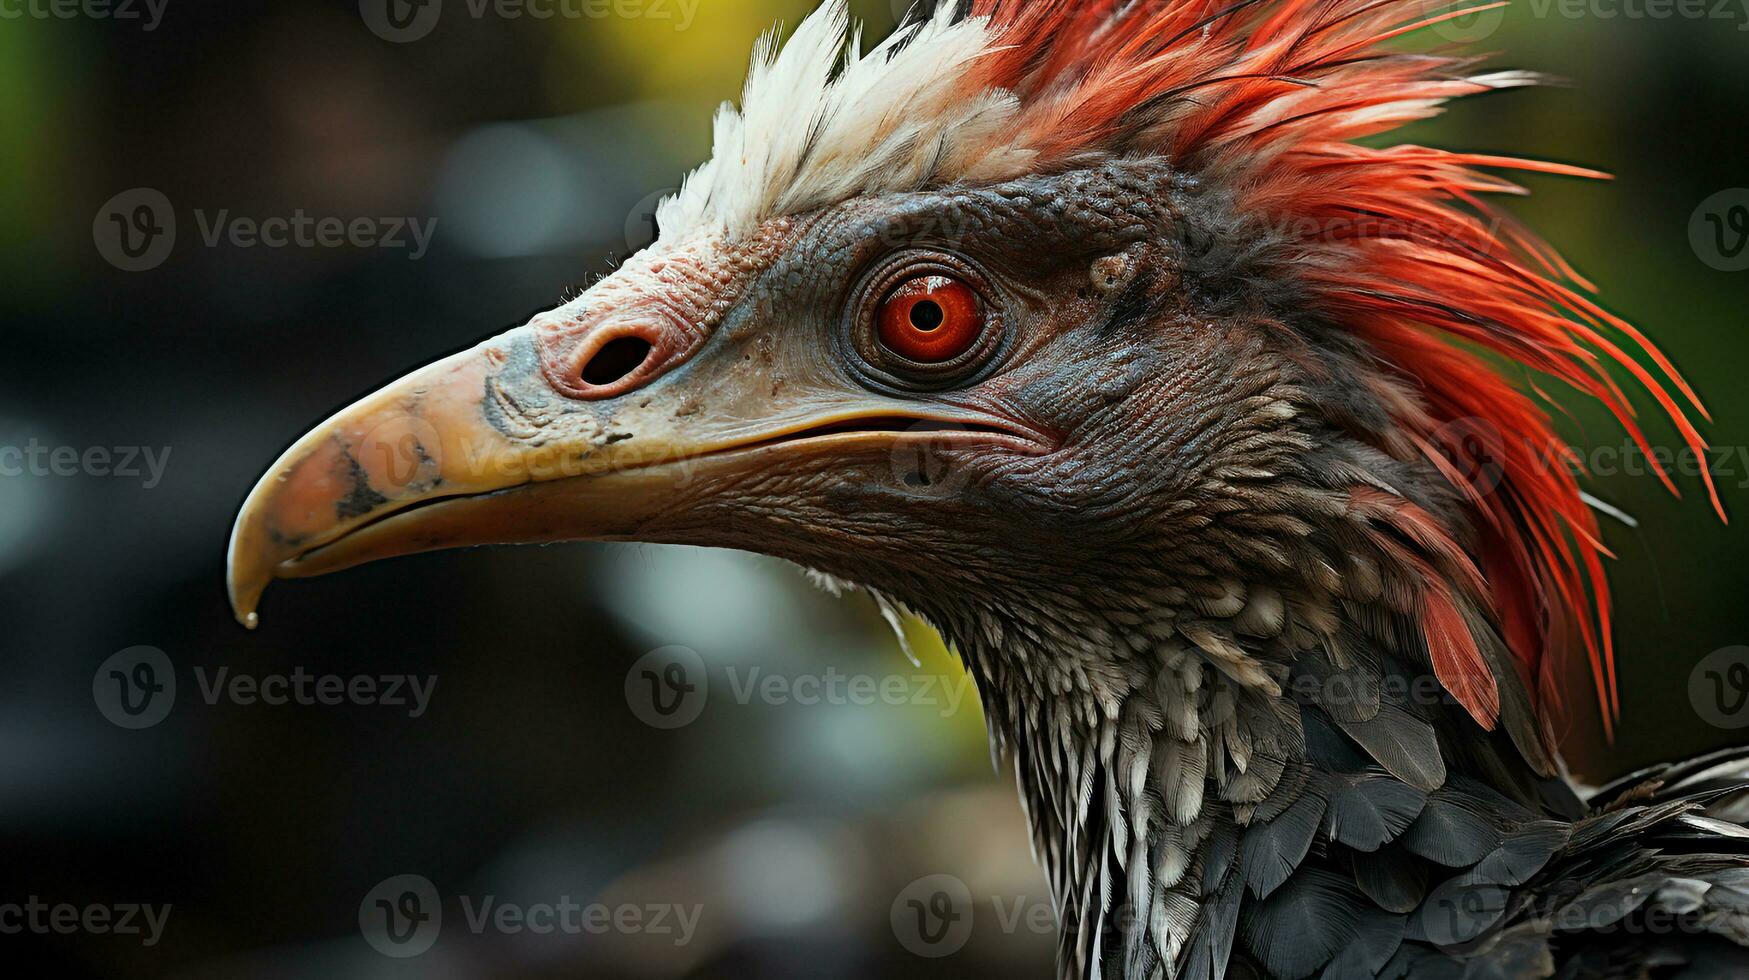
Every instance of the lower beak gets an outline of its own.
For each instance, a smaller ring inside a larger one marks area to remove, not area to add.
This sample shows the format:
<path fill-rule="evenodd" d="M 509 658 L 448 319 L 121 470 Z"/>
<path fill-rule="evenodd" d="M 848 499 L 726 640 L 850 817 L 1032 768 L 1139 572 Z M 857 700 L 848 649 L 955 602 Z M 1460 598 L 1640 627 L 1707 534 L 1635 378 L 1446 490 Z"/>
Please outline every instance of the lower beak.
<path fill-rule="evenodd" d="M 1004 441 L 1030 449 L 1029 438 L 977 416 L 855 392 L 811 391 L 774 403 L 768 381 L 749 375 L 711 385 L 713 413 L 702 412 L 672 375 L 643 392 L 606 401 L 578 401 L 559 396 L 544 382 L 526 327 L 419 370 L 339 412 L 288 449 L 250 492 L 234 525 L 228 556 L 228 592 L 238 620 L 253 629 L 262 592 L 273 579 L 315 576 L 392 556 L 473 545 L 591 540 L 664 540 L 654 528 L 754 471 L 767 472 L 813 455 L 891 454 L 895 443 L 943 444 Z M 724 387 L 744 389 L 750 396 L 738 399 Z"/>

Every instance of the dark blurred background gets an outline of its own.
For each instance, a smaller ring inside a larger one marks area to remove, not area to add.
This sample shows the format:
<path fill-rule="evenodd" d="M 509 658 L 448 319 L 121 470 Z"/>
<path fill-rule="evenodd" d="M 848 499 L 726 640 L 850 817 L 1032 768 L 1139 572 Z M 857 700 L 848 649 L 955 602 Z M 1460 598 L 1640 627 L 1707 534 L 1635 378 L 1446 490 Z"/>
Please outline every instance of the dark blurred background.
<path fill-rule="evenodd" d="M 737 93 L 754 37 L 778 18 L 794 25 L 807 0 L 568 0 L 504 6 L 448 0 L 439 19 L 395 31 L 367 1 L 157 0 L 161 4 L 0 2 L 0 311 L 0 445 L 38 454 L 0 456 L 0 961 L 59 977 L 1049 977 L 1052 941 L 1010 776 L 993 771 L 974 698 L 951 702 L 964 676 L 926 628 L 906 625 L 917 668 L 866 598 L 832 599 L 784 564 L 719 551 L 586 545 L 414 557 L 269 591 L 258 633 L 236 626 L 223 598 L 223 549 L 236 506 L 274 456 L 313 422 L 388 378 L 556 305 L 649 237 L 652 201 L 707 154 L 710 110 Z M 1576 770 L 1592 779 L 1749 736 L 1689 699 L 1691 672 L 1704 657 L 1749 641 L 1749 386 L 1744 383 L 1749 256 L 1732 230 L 1748 221 L 1749 167 L 1749 3 L 1696 17 L 1596 0 L 1584 9 L 1534 0 L 1450 29 L 1572 85 L 1481 98 L 1411 132 L 1411 140 L 1549 157 L 1613 171 L 1612 185 L 1539 178 L 1517 209 L 1603 287 L 1604 302 L 1654 335 L 1708 400 L 1729 527 L 1718 523 L 1692 475 L 1669 498 L 1599 412 L 1574 400 L 1568 431 L 1599 469 L 1596 496 L 1637 517 L 1637 530 L 1609 520 L 1625 720 L 1610 746 L 1581 704 L 1566 746 Z M 221 668 L 233 675 L 436 678 L 424 711 L 376 703 L 270 705 L 202 695 Z M 649 650 L 695 650 L 714 686 L 696 721 L 672 730 L 645 725 L 626 697 L 628 670 Z M 207 243 L 212 223 L 296 217 L 418 221 L 428 246 Z M 360 928 L 386 880 L 418 875 L 441 895 L 442 935 L 416 959 L 382 956 Z M 162 722 L 130 730 L 99 707 L 107 659 L 141 644 L 163 651 L 178 689 Z M 922 949 L 893 914 L 913 881 L 938 874 L 962 881 L 976 904 L 970 937 Z M 549 932 L 469 921 L 487 898 L 529 914 L 545 903 L 639 910 L 645 927 Z M 730 678 L 895 678 L 899 697 L 737 699 Z M 104 928 L 55 928 L 55 905 L 119 917 L 129 902 L 172 907 L 158 942 Z M 177 224 L 168 254 L 128 255 L 118 237 L 155 201 Z M 893 24 L 895 3 L 854 3 L 877 37 Z M 46 927 L 15 929 L 34 897 Z"/>

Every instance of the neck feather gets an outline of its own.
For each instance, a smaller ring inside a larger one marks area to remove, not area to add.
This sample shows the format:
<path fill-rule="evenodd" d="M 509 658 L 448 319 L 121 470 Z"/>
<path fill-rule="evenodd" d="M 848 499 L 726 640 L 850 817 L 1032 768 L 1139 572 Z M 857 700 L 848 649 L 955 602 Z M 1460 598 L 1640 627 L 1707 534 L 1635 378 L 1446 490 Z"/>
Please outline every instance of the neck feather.
<path fill-rule="evenodd" d="M 1572 818 L 1579 802 L 1559 779 L 1547 778 L 1505 732 L 1484 730 L 1415 655 L 1420 630 L 1379 602 L 1311 602 L 1304 589 L 1284 582 L 1222 578 L 1133 587 L 1103 604 L 1090 595 L 929 614 L 961 650 L 979 683 L 993 742 L 1013 763 L 1038 858 L 1048 874 L 1061 926 L 1060 964 L 1064 977 L 1174 977 L 1198 963 L 1213 977 L 1230 956 L 1242 902 L 1268 902 L 1297 873 L 1348 859 L 1329 836 L 1329 823 L 1348 797 L 1375 791 L 1421 801 L 1456 781 L 1540 814 Z"/>

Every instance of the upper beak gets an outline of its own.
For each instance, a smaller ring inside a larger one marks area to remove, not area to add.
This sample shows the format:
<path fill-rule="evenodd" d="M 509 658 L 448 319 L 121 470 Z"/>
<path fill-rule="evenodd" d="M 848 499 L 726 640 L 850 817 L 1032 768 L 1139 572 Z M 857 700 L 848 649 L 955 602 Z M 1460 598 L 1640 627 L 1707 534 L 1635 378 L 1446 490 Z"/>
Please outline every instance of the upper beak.
<path fill-rule="evenodd" d="M 690 364 L 642 390 L 610 400 L 580 401 L 553 392 L 540 371 L 530 328 L 524 327 L 424 368 L 342 410 L 290 447 L 251 490 L 234 525 L 228 556 L 229 597 L 239 622 L 254 628 L 261 595 L 271 580 L 323 574 L 385 557 L 461 546 L 571 540 L 660 540 L 665 520 L 745 477 L 822 454 L 891 453 L 895 443 L 1007 442 L 1025 450 L 1035 446 L 1029 434 L 979 413 L 894 399 L 838 385 L 777 385 L 743 362 L 699 382 Z"/>

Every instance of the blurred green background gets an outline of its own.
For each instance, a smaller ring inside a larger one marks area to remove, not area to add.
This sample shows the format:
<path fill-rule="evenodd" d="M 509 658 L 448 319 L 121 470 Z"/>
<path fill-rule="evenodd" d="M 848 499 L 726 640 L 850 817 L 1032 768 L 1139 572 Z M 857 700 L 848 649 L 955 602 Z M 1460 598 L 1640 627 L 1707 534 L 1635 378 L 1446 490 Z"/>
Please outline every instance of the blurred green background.
<path fill-rule="evenodd" d="M 0 902 L 172 903 L 167 931 L 155 947 L 119 935 L 0 933 L 0 951 L 67 977 L 394 976 L 778 977 L 1049 976 L 1053 937 L 1023 912 L 1047 902 L 1007 774 L 993 772 L 976 703 L 943 700 L 963 676 L 930 633 L 910 623 L 915 669 L 866 598 L 831 599 L 780 562 L 688 549 L 582 546 L 422 556 L 273 590 L 257 634 L 236 628 L 224 604 L 222 558 L 230 521 L 246 490 L 293 435 L 381 381 L 557 304 L 648 238 L 651 202 L 707 154 L 711 110 L 737 94 L 754 37 L 778 19 L 793 25 L 811 4 L 773 0 L 631 0 L 601 16 L 518 17 L 452 0 L 428 34 L 399 44 L 372 33 L 356 1 L 169 0 L 158 22 L 86 16 L 0 16 L 0 247 L 6 350 L 0 357 L 0 446 L 151 447 L 170 453 L 162 479 L 0 475 Z M 1582 702 L 1567 735 L 1575 769 L 1593 779 L 1745 737 L 1704 721 L 1689 700 L 1690 671 L 1707 654 L 1749 641 L 1749 385 L 1744 385 L 1749 274 L 1691 244 L 1691 230 L 1749 198 L 1749 161 L 1749 7 L 1659 18 L 1602 0 L 1575 15 L 1540 0 L 1455 24 L 1501 65 L 1546 70 L 1569 84 L 1472 100 L 1405 138 L 1579 163 L 1615 173 L 1612 184 L 1537 177 L 1515 209 L 1602 287 L 1603 302 L 1655 336 L 1707 400 L 1729 527 L 1716 520 L 1692 476 L 1678 501 L 1619 453 L 1625 439 L 1595 407 L 1568 398 L 1564 431 L 1609 469 L 1590 489 L 1639 521 L 1635 530 L 1609 520 L 1625 721 L 1609 746 Z M 436 675 L 431 707 L 417 719 L 383 705 L 205 704 L 195 680 L 223 667 L 251 674 Z M 704 910 L 694 937 L 470 931 L 461 896 L 519 902 L 675 903 Z M 234 216 L 408 217 L 437 222 L 430 250 L 207 246 L 199 224 L 221 211 Z M 376 884 L 401 873 L 428 877 L 445 897 L 443 936 L 416 960 L 381 957 L 359 934 L 360 904 Z M 182 689 L 167 720 L 138 732 L 112 725 L 93 705 L 93 672 L 114 652 L 143 643 L 166 652 Z M 627 672 L 643 653 L 674 644 L 696 650 L 716 685 L 699 720 L 672 731 L 645 726 L 627 705 Z M 979 916 L 964 947 L 937 959 L 912 955 L 891 915 L 908 882 L 939 873 L 965 881 Z M 179 221 L 175 250 L 155 269 L 126 273 L 97 248 L 107 201 L 141 186 L 162 192 Z M 756 670 L 785 677 L 900 677 L 905 704 L 739 704 L 724 679 Z M 891 28 L 894 4 L 855 2 L 873 37 Z M 1647 412 L 1656 446 L 1681 444 Z"/>

